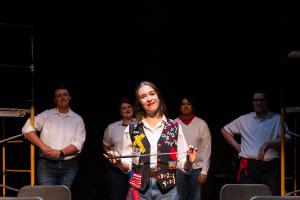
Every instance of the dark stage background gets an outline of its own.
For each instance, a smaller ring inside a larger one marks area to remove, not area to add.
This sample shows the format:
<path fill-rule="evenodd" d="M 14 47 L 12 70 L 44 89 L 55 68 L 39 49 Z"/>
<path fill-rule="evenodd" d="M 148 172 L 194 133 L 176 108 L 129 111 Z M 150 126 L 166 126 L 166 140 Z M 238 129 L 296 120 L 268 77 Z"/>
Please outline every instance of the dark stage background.
<path fill-rule="evenodd" d="M 87 139 L 80 161 L 80 170 L 73 189 L 73 199 L 106 199 L 107 195 L 104 173 L 106 164 L 102 156 L 101 142 L 105 127 L 110 123 L 119 119 L 118 102 L 124 95 L 132 99 L 136 84 L 143 80 L 153 81 L 162 92 L 169 110 L 169 117 L 177 117 L 179 105 L 178 101 L 181 95 L 188 93 L 197 99 L 198 115 L 207 121 L 212 133 L 213 145 L 211 168 L 204 192 L 205 199 L 217 199 L 219 188 L 225 183 L 234 182 L 235 158 L 233 151 L 224 141 L 220 133 L 221 127 L 240 115 L 251 111 L 252 90 L 259 86 L 268 88 L 272 100 L 271 108 L 278 113 L 283 106 L 300 106 L 298 68 L 300 62 L 296 59 L 288 59 L 288 53 L 293 50 L 300 50 L 300 6 L 298 1 L 284 1 L 272 2 L 251 1 L 233 2 L 210 2 L 186 3 L 141 1 L 137 2 L 87 3 L 66 3 L 37 5 L 33 6 L 28 4 L 0 6 L 0 70 L 1 75 L 0 86 L 0 107 L 19 108 L 28 108 L 31 104 L 31 90 L 34 90 L 34 105 L 37 113 L 54 106 L 52 100 L 53 86 L 58 83 L 65 83 L 71 87 L 72 101 L 71 106 L 73 110 L 81 115 L 86 123 Z M 11 134 L 19 133 L 23 120 L 18 125 L 14 125 Z M 33 49 L 34 73 L 28 68 L 32 63 L 31 49 Z M 13 148 L 13 152 L 25 152 L 21 149 Z M 18 185 L 27 184 L 24 177 Z M 33 35 L 33 46 L 30 42 Z"/>

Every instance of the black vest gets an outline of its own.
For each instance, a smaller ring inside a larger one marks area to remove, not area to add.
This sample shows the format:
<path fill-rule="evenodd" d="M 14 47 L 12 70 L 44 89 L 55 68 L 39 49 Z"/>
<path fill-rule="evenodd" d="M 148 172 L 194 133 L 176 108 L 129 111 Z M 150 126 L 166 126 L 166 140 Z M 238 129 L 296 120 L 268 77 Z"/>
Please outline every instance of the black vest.
<path fill-rule="evenodd" d="M 133 158 L 132 166 L 132 170 L 129 181 L 131 186 L 142 191 L 146 189 L 149 183 L 150 179 L 150 175 L 158 180 L 161 189 L 166 190 L 171 188 L 175 186 L 176 182 L 175 181 L 177 158 L 177 154 L 171 154 L 167 155 L 157 155 L 157 167 L 155 172 L 150 172 L 150 156 L 146 156 L 137 158 Z M 178 123 L 168 118 L 157 144 L 157 154 L 166 153 L 177 152 Z M 143 123 L 139 123 L 134 129 L 133 124 L 130 128 L 130 136 L 132 141 L 133 147 L 133 152 L 137 152 L 141 155 L 146 154 L 150 154 L 150 144 L 144 132 Z"/>

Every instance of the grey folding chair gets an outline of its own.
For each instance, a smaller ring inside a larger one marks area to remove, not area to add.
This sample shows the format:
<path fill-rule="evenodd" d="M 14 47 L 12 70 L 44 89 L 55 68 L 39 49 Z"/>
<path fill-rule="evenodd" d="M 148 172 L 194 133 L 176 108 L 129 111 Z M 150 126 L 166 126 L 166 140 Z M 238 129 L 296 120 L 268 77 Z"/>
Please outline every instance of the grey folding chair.
<path fill-rule="evenodd" d="M 0 200 L 45 200 L 40 197 L 0 197 Z"/>
<path fill-rule="evenodd" d="M 253 197 L 249 200 L 300 200 L 300 196 L 254 196 L 256 197 Z"/>
<path fill-rule="evenodd" d="M 71 200 L 71 193 L 68 187 L 67 187 L 63 185 L 37 185 L 31 186 L 27 185 L 29 186 L 25 186 L 20 189 L 17 196 L 20 197 L 33 197 L 37 196 L 42 198 L 44 200 Z"/>
<path fill-rule="evenodd" d="M 248 200 L 253 197 L 256 196 L 272 196 L 270 188 L 266 185 L 262 184 L 225 184 L 220 190 L 220 200 Z"/>

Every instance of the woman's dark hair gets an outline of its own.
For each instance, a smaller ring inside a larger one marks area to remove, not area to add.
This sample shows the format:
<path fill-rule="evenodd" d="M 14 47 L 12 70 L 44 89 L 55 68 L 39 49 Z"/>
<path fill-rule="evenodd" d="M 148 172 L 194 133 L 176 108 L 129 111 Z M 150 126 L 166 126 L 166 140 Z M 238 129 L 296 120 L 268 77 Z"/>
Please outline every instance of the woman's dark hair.
<path fill-rule="evenodd" d="M 154 83 L 147 81 L 143 81 L 137 85 L 135 92 L 135 99 L 134 108 L 136 117 L 138 121 L 141 121 L 145 114 L 145 111 L 139 101 L 139 97 L 138 92 L 141 87 L 147 85 L 154 89 L 154 90 L 157 94 L 158 97 L 160 101 L 159 110 L 159 114 L 162 115 L 167 115 L 167 109 L 163 98 L 160 92 L 157 87 L 156 87 Z"/>
<path fill-rule="evenodd" d="M 119 103 L 119 111 L 120 111 L 122 104 L 125 103 L 130 104 L 133 108 L 133 105 L 131 101 L 127 98 L 121 98 L 120 102 Z"/>
<path fill-rule="evenodd" d="M 184 94 L 184 96 L 183 94 L 179 100 L 179 103 L 178 104 L 180 108 L 183 99 L 187 99 L 190 103 L 191 104 L 193 109 L 193 113 L 197 112 L 197 100 L 193 96 L 188 94 Z"/>
<path fill-rule="evenodd" d="M 120 103 L 119 102 L 120 108 L 122 104 L 125 103 L 132 105 L 132 103 L 129 99 L 125 98 L 121 98 Z"/>

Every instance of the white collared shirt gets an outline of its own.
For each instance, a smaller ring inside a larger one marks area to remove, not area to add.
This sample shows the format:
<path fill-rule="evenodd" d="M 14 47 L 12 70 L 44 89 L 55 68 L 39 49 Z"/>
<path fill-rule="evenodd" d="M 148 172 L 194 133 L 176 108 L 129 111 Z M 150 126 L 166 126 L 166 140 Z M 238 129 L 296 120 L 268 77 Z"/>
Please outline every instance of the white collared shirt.
<path fill-rule="evenodd" d="M 163 116 L 162 120 L 153 128 L 151 128 L 149 124 L 143 120 L 142 121 L 144 125 L 143 127 L 145 132 L 145 134 L 150 144 L 150 154 L 156 154 L 157 152 L 157 144 L 160 137 L 162 133 L 162 131 L 167 120 L 165 116 Z M 181 127 L 178 123 L 179 129 L 177 143 L 177 152 L 179 153 L 177 156 L 177 168 L 181 169 L 184 171 L 190 170 L 188 169 L 184 169 L 186 161 L 186 153 L 188 149 L 188 146 L 186 141 Z M 121 153 L 123 153 L 120 155 L 130 155 L 132 152 L 132 142 L 130 138 L 129 130 L 128 126 L 125 131 L 124 137 L 124 148 Z M 150 167 L 154 169 L 157 165 L 157 156 L 151 156 L 150 159 Z M 121 161 L 127 163 L 130 167 L 131 169 L 131 160 L 130 158 L 126 158 Z"/>
<path fill-rule="evenodd" d="M 281 127 L 280 118 L 281 116 L 278 114 L 270 112 L 263 118 L 258 118 L 255 112 L 251 112 L 251 113 L 241 116 L 231 122 L 224 127 L 225 130 L 233 134 L 241 135 L 241 151 L 238 155 L 244 158 L 254 159 L 258 159 L 259 148 L 260 149 L 264 143 L 269 142 L 274 142 L 280 138 L 280 125 Z M 276 149 L 270 148 L 265 152 L 264 161 L 269 161 L 275 158 L 279 158 L 279 153 Z M 290 138 L 290 134 L 285 134 L 286 138 Z"/>
<path fill-rule="evenodd" d="M 175 119 L 181 126 L 188 145 L 192 145 L 197 148 L 198 148 L 196 161 L 194 165 L 193 164 L 193 169 L 197 169 L 202 168 L 201 173 L 203 174 L 207 174 L 210 166 L 211 150 L 211 134 L 208 126 L 206 122 L 200 118 L 196 116 L 195 116 L 191 122 L 187 125 L 183 123 L 180 119 L 180 118 Z"/>
<path fill-rule="evenodd" d="M 22 133 L 25 134 L 34 131 L 40 131 L 40 139 L 46 144 L 52 148 L 59 150 L 64 148 L 72 144 L 77 148 L 79 152 L 82 150 L 86 136 L 85 125 L 83 119 L 77 114 L 70 109 L 67 113 L 61 113 L 55 108 L 53 109 L 47 110 L 37 115 L 34 119 L 34 129 L 32 126 L 29 118 L 26 122 L 22 129 Z M 70 159 L 75 156 L 68 156 L 64 159 Z"/>
<path fill-rule="evenodd" d="M 128 125 L 123 125 L 123 120 L 119 120 L 108 125 L 104 132 L 103 140 L 102 143 L 106 146 L 108 146 L 112 151 L 116 151 L 120 155 L 123 148 L 123 143 L 124 145 L 123 139 L 124 139 L 123 135 L 127 126 Z M 134 117 L 129 124 L 137 124 L 137 121 Z"/>

